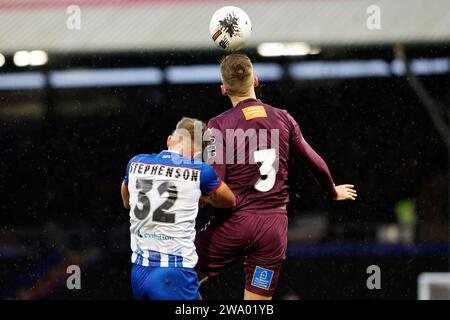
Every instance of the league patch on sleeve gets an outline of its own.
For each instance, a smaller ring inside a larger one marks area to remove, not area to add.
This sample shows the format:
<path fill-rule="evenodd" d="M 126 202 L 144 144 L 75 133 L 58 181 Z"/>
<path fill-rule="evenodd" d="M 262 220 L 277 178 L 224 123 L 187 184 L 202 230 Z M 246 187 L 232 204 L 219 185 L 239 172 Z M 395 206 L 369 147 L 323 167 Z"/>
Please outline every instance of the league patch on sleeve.
<path fill-rule="evenodd" d="M 250 106 L 242 109 L 242 111 L 244 115 L 246 120 L 250 120 L 256 118 L 266 118 L 267 116 L 267 114 L 265 108 L 262 106 L 258 105 L 256 106 Z"/>
<path fill-rule="evenodd" d="M 273 275 L 273 271 L 268 269 L 267 269 L 257 266 L 255 269 L 251 284 L 256 287 L 261 288 L 267 290 L 269 290 L 271 282 Z"/>

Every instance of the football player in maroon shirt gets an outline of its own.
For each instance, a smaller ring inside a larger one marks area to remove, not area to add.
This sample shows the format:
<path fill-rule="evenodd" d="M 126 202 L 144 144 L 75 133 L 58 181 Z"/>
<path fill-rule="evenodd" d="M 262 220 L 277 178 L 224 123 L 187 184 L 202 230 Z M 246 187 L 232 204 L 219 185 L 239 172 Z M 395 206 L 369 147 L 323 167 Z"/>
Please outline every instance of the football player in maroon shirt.
<path fill-rule="evenodd" d="M 214 145 L 214 152 L 210 160 L 220 179 L 226 182 L 236 196 L 236 204 L 225 220 L 222 215 L 215 216 L 206 227 L 197 233 L 196 244 L 199 260 L 196 268 L 200 280 L 219 274 L 222 269 L 238 261 L 243 258 L 246 283 L 245 287 L 244 300 L 271 299 L 277 285 L 280 269 L 285 257 L 287 242 L 287 218 L 286 205 L 289 201 L 288 192 L 288 169 L 289 159 L 292 154 L 298 154 L 321 185 L 334 200 L 355 200 L 357 195 L 353 185 L 345 184 L 336 186 L 326 163 L 305 140 L 298 124 L 286 110 L 275 108 L 257 99 L 254 88 L 258 85 L 258 79 L 254 76 L 252 63 L 245 54 L 230 54 L 221 61 L 222 93 L 230 98 L 233 107 L 209 121 L 208 125 Z"/>

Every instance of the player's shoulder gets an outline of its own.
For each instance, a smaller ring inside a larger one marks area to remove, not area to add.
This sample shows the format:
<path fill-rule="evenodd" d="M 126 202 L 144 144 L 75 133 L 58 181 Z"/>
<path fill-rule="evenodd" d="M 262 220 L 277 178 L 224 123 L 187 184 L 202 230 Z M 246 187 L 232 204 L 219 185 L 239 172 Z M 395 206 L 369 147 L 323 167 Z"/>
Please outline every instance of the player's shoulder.
<path fill-rule="evenodd" d="M 291 117 L 292 118 L 290 114 L 286 109 L 278 107 L 275 107 L 267 103 L 261 101 L 262 104 L 266 110 L 266 112 L 273 114 L 282 119 L 286 121 L 290 121 Z"/>
<path fill-rule="evenodd" d="M 147 164 L 156 164 L 183 167 L 192 169 L 209 171 L 214 169 L 207 163 L 198 158 L 185 157 L 175 152 L 171 152 L 166 150 L 159 153 L 145 154 L 140 154 L 136 155 L 130 159 L 129 163 L 137 162 Z"/>
<path fill-rule="evenodd" d="M 214 170 L 212 166 L 198 157 L 191 158 L 189 157 L 185 157 L 178 154 L 174 154 L 172 160 L 177 164 L 182 167 L 187 167 L 192 169 L 196 169 L 202 171 L 209 171 Z"/>
<path fill-rule="evenodd" d="M 206 162 L 203 161 L 199 158 L 186 158 L 187 160 L 186 164 L 191 168 L 199 170 L 203 172 L 208 172 L 213 171 L 214 173 L 214 170 L 212 166 Z"/>
<path fill-rule="evenodd" d="M 241 113 L 242 111 L 238 108 L 231 108 L 214 117 L 211 118 L 208 123 L 219 124 L 224 120 L 230 118 L 235 118 L 236 114 L 237 113 Z M 276 112 L 282 112 L 287 111 L 275 107 L 260 100 L 258 100 L 254 103 L 257 105 L 262 105 L 266 108 L 273 110 Z"/>
<path fill-rule="evenodd" d="M 227 119 L 231 117 L 233 113 L 234 109 L 234 108 L 230 109 L 229 109 L 216 116 L 211 118 L 208 122 L 208 126 L 211 127 L 217 127 Z"/>
<path fill-rule="evenodd" d="M 217 179 L 217 175 L 213 167 L 209 164 L 205 162 L 203 162 L 200 168 L 200 175 L 201 181 L 209 181 Z"/>
<path fill-rule="evenodd" d="M 208 163 L 206 162 L 201 162 L 200 168 L 202 171 L 209 172 L 215 172 L 214 168 Z"/>
<path fill-rule="evenodd" d="M 154 160 L 154 158 L 158 155 L 154 153 L 150 153 L 152 154 L 138 154 L 132 157 L 129 161 L 130 163 L 133 162 L 148 162 Z"/>
<path fill-rule="evenodd" d="M 265 108 L 270 110 L 274 112 L 275 113 L 284 114 L 282 115 L 288 114 L 288 111 L 285 109 L 278 107 L 276 107 L 268 103 L 261 101 L 262 104 Z"/>
<path fill-rule="evenodd" d="M 160 153 L 161 154 L 156 155 L 155 161 L 161 164 L 179 167 L 199 170 L 203 170 L 208 169 L 207 166 L 208 164 L 204 162 L 201 158 L 195 157 L 194 158 L 182 156 L 182 155 L 178 153 L 165 150 Z"/>

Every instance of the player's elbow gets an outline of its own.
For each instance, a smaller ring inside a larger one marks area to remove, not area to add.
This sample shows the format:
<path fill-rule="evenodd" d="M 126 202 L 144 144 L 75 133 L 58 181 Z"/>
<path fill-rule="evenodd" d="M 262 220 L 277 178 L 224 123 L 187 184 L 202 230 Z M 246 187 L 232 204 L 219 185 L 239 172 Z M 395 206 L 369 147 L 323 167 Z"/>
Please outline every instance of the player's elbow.
<path fill-rule="evenodd" d="M 216 207 L 219 208 L 231 208 L 235 206 L 236 204 L 236 198 L 234 194 L 225 183 L 222 183 L 218 190 L 217 190 L 210 196 L 211 204 Z"/>
<path fill-rule="evenodd" d="M 230 208 L 234 207 L 236 203 L 236 200 L 234 194 L 230 191 L 231 194 L 223 195 L 222 195 L 219 197 L 215 197 L 215 199 L 211 201 L 211 204 L 217 208 L 229 209 Z"/>
<path fill-rule="evenodd" d="M 121 194 L 123 205 L 125 209 L 130 209 L 129 200 L 129 193 L 127 185 L 124 183 L 122 183 L 121 188 Z"/>
<path fill-rule="evenodd" d="M 233 208 L 236 204 L 236 200 L 235 196 L 231 190 L 230 190 L 229 194 L 224 198 L 224 200 L 222 208 Z"/>
<path fill-rule="evenodd" d="M 222 208 L 231 208 L 235 206 L 236 204 L 236 198 L 234 194 L 228 186 L 224 183 L 223 184 L 222 188 L 223 190 L 223 204 Z"/>

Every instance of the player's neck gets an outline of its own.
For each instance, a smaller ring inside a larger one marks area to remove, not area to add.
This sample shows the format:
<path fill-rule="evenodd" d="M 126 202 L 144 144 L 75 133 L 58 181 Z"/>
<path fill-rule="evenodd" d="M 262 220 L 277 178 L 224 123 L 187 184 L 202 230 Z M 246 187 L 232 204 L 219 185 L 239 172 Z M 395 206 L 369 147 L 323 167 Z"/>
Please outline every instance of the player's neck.
<path fill-rule="evenodd" d="M 177 153 L 181 155 L 183 155 L 182 151 L 183 151 L 182 149 L 176 146 L 172 147 L 169 147 L 168 150 L 169 151 Z"/>
<path fill-rule="evenodd" d="M 243 96 L 231 96 L 229 97 L 233 106 L 234 107 L 242 101 L 249 99 L 256 99 L 256 94 L 254 93 L 250 93 L 249 95 Z"/>

